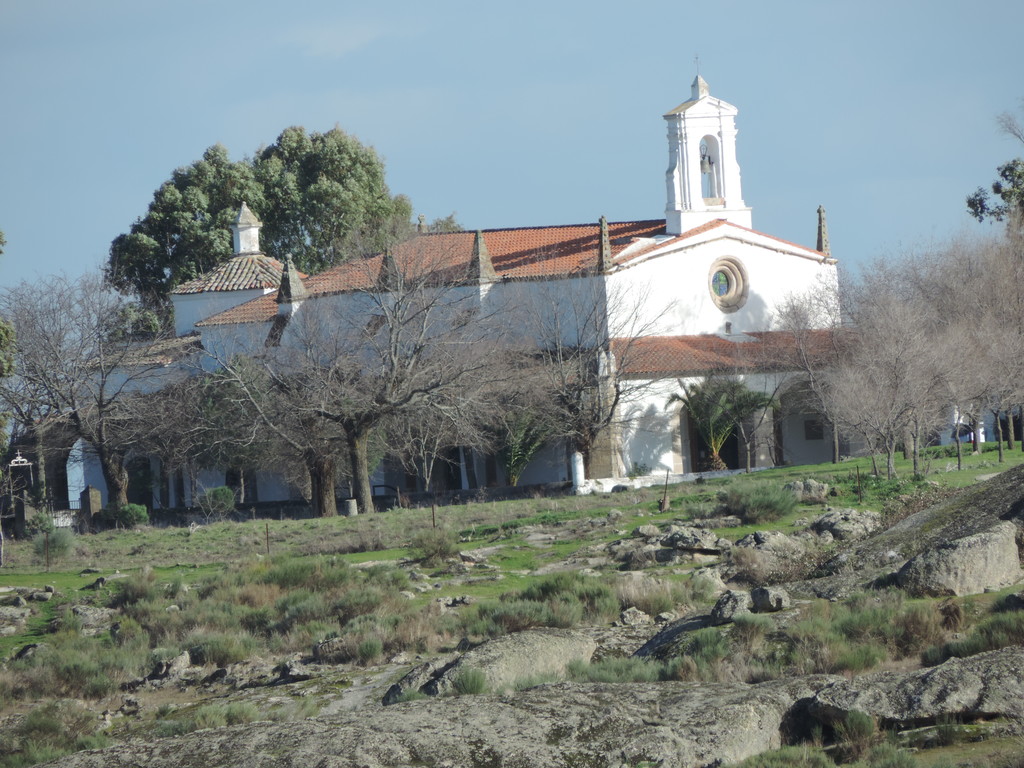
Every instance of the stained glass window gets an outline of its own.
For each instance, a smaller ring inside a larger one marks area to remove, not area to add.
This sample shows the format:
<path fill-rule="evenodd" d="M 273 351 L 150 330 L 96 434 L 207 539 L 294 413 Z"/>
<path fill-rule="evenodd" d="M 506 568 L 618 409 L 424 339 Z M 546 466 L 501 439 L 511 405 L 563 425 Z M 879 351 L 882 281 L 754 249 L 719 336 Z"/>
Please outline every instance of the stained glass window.
<path fill-rule="evenodd" d="M 712 289 L 717 296 L 722 297 L 726 296 L 730 289 L 730 283 L 728 275 L 723 271 L 720 270 L 715 272 L 712 278 Z"/>

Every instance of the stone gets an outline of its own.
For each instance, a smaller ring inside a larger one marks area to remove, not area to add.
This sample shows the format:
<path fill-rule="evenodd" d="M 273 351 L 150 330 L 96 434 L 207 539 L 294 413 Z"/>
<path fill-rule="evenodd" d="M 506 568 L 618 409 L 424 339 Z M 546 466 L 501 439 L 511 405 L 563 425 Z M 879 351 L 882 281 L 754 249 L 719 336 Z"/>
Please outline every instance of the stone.
<path fill-rule="evenodd" d="M 918 555 L 906 563 L 897 573 L 896 580 L 899 586 L 915 596 L 943 596 L 977 594 L 989 587 L 1007 586 L 1021 580 L 1019 555 L 1016 543 L 1017 527 L 1010 522 L 1002 521 L 985 531 L 953 540 Z"/>
<path fill-rule="evenodd" d="M 30 594 L 31 599 L 38 602 L 47 602 L 53 598 L 53 592 L 43 591 L 36 591 Z"/>
<path fill-rule="evenodd" d="M 830 488 L 828 484 L 811 479 L 804 479 L 806 480 L 787 483 L 784 488 L 794 493 L 798 502 L 807 503 L 824 503 L 828 497 Z"/>
<path fill-rule="evenodd" d="M 749 592 L 734 590 L 728 590 L 720 597 L 711 611 L 710 616 L 712 624 L 722 624 L 730 622 L 738 615 L 752 613 L 753 603 Z"/>
<path fill-rule="evenodd" d="M 598 644 L 586 634 L 571 630 L 545 628 L 527 630 L 496 638 L 466 652 L 450 667 L 420 690 L 433 696 L 452 692 L 459 675 L 468 669 L 483 672 L 492 693 L 511 690 L 522 680 L 550 675 L 563 676 L 568 664 L 574 661 L 589 662 Z"/>
<path fill-rule="evenodd" d="M 650 524 L 646 524 L 638 527 L 633 530 L 632 537 L 651 538 L 655 538 L 661 536 L 661 531 L 656 525 Z"/>
<path fill-rule="evenodd" d="M 662 541 L 663 546 L 670 547 L 678 550 L 711 554 L 718 554 L 731 548 L 731 542 L 718 536 L 711 530 L 692 527 L 671 526 L 669 533 Z"/>
<path fill-rule="evenodd" d="M 352 645 L 350 641 L 335 637 L 327 639 L 314 645 L 312 652 L 313 657 L 317 662 L 330 664 L 335 663 L 343 663 L 349 661 L 352 656 Z"/>
<path fill-rule="evenodd" d="M 818 692 L 807 708 L 812 717 L 826 724 L 841 722 L 852 709 L 864 712 L 877 719 L 883 727 L 895 725 L 906 727 L 933 723 L 939 720 L 969 722 L 980 718 L 991 719 L 1001 717 L 1018 720 L 1024 716 L 1024 647 L 1015 646 L 958 659 L 953 658 L 936 667 L 906 673 L 884 672 L 871 673 L 836 682 Z"/>
<path fill-rule="evenodd" d="M 277 768 L 427 765 L 442 767 L 499 765 L 532 768 L 571 765 L 583 766 L 658 765 L 686 768 L 735 763 L 762 752 L 778 749 L 798 703 L 838 679 L 828 675 L 750 685 L 737 683 L 578 684 L 566 683 L 539 686 L 508 696 L 483 694 L 412 702 L 383 708 L 369 707 L 286 723 L 261 722 L 208 730 L 144 744 L 135 742 L 63 756 L 54 764 L 63 768 L 128 768 L 144 762 L 147 768 L 175 768 L 200 765 L 206 768 L 250 768 L 272 764 Z"/>
<path fill-rule="evenodd" d="M 625 626 L 639 626 L 653 623 L 653 619 L 646 613 L 634 606 L 629 607 L 620 613 L 620 623 Z"/>
<path fill-rule="evenodd" d="M 88 636 L 93 636 L 107 631 L 116 620 L 118 613 L 111 609 L 88 605 L 76 605 L 71 607 L 71 613 L 79 623 L 81 634 Z"/>
<path fill-rule="evenodd" d="M 820 534 L 828 534 L 834 539 L 846 541 L 856 540 L 865 538 L 881 527 L 881 518 L 879 514 L 870 510 L 842 509 L 835 509 L 827 512 L 819 517 L 811 523 L 811 529 Z"/>
<path fill-rule="evenodd" d="M 753 606 L 753 612 L 760 613 L 778 612 L 789 609 L 792 605 L 791 598 L 786 591 L 777 587 L 760 587 L 752 590 L 750 595 Z"/>

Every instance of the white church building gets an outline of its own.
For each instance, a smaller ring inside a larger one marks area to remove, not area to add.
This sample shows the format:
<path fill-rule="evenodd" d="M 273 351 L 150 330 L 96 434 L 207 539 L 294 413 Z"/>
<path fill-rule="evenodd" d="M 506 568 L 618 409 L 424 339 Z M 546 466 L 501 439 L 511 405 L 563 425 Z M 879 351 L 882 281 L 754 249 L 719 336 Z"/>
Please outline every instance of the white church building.
<path fill-rule="evenodd" d="M 739 376 L 749 388 L 766 392 L 785 403 L 788 373 L 765 365 L 758 351 L 777 334 L 776 313 L 791 296 L 812 290 L 837 292 L 837 261 L 831 257 L 820 208 L 817 249 L 791 243 L 752 228 L 752 211 L 744 199 L 737 149 L 737 108 L 711 95 L 707 82 L 697 76 L 689 99 L 666 114 L 669 161 L 664 218 L 639 221 L 597 221 L 590 223 L 418 235 L 389 254 L 400 267 L 409 260 L 425 258 L 483 308 L 518 307 L 524 334 L 538 318 L 567 315 L 568 307 L 594 301 L 609 335 L 608 362 L 630 379 L 647 384 L 620 405 L 620 413 L 591 458 L 591 477 L 614 478 L 640 472 L 658 475 L 690 473 L 702 468 L 705 448 L 679 402 L 669 403 L 684 384 L 712 374 Z M 236 256 L 210 274 L 179 287 L 172 296 L 178 335 L 198 332 L 212 359 L 232 354 L 242 339 L 289 343 L 289 322 L 320 302 L 356 306 L 384 267 L 382 254 L 346 263 L 309 277 L 259 253 L 259 221 L 244 204 L 234 227 Z M 818 415 L 782 407 L 758 424 L 755 465 L 814 463 L 831 459 L 832 436 Z M 573 458 L 562 444 L 553 444 L 543 451 L 524 472 L 519 484 L 573 480 Z M 492 460 L 466 452 L 464 460 L 480 464 L 460 474 L 464 485 L 473 477 L 500 485 L 506 482 Z M 278 479 L 261 478 L 256 493 L 263 502 L 287 492 Z M 740 467 L 743 450 L 734 443 L 728 463 Z M 380 482 L 402 483 L 379 472 Z"/>

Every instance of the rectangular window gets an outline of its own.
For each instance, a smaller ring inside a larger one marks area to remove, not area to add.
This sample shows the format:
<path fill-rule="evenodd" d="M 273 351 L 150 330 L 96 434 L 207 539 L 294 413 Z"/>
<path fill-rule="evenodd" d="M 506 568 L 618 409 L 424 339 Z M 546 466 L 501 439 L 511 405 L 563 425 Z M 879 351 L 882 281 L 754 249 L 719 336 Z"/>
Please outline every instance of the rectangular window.
<path fill-rule="evenodd" d="M 805 440 L 809 441 L 816 440 L 824 440 L 824 427 L 823 422 L 819 419 L 805 419 L 804 425 Z"/>

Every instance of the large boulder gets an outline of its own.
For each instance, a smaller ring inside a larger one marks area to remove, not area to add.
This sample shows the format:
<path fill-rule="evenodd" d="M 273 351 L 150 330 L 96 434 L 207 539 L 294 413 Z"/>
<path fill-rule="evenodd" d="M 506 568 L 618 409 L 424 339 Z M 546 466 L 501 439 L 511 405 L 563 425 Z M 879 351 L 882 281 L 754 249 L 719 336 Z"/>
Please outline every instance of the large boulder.
<path fill-rule="evenodd" d="M 810 503 L 824 503 L 828 497 L 830 489 L 829 485 L 812 479 L 806 479 L 802 481 L 796 481 L 788 483 L 784 486 L 785 489 L 793 492 L 799 502 Z"/>
<path fill-rule="evenodd" d="M 729 590 L 720 596 L 710 613 L 711 624 L 722 624 L 730 622 L 738 615 L 747 614 L 753 612 L 754 604 L 749 592 L 736 590 Z"/>
<path fill-rule="evenodd" d="M 287 723 L 254 723 L 143 743 L 137 742 L 65 756 L 53 764 L 67 768 L 126 768 L 143 764 L 150 768 L 201 766 L 205 768 L 340 768 L 429 765 L 445 768 L 492 765 L 538 768 L 573 765 L 597 768 L 647 764 L 696 768 L 734 762 L 782 746 L 782 732 L 790 727 L 797 701 L 808 699 L 836 678 L 820 676 L 750 685 L 667 682 L 655 684 L 562 684 L 540 686 L 511 696 L 478 695 L 416 701 L 383 708 L 368 708 Z"/>
<path fill-rule="evenodd" d="M 668 547 L 678 550 L 697 553 L 718 554 L 731 548 L 731 541 L 719 537 L 711 530 L 687 526 L 671 526 L 666 536 L 662 541 L 662 546 Z"/>
<path fill-rule="evenodd" d="M 818 692 L 809 705 L 809 714 L 827 725 L 842 722 L 851 711 L 857 710 L 878 719 L 883 727 L 895 726 L 903 728 L 933 723 L 939 720 L 964 721 L 1002 717 L 1018 720 L 1024 716 L 1024 648 L 1017 646 L 959 659 L 951 659 L 936 667 L 906 673 L 878 672 L 836 682 Z"/>
<path fill-rule="evenodd" d="M 830 534 L 834 539 L 848 541 L 862 539 L 867 537 L 881 526 L 881 516 L 877 513 L 870 510 L 840 509 L 835 509 L 827 512 L 816 519 L 810 526 L 812 530 L 819 534 Z"/>
<path fill-rule="evenodd" d="M 421 688 L 424 693 L 434 695 L 452 692 L 460 676 L 470 669 L 482 672 L 491 691 L 498 692 L 510 690 L 523 681 L 551 676 L 563 677 L 569 663 L 576 661 L 589 662 L 598 644 L 588 635 L 576 631 L 557 629 L 533 629 L 499 637 L 466 652 L 438 676 Z"/>
<path fill-rule="evenodd" d="M 791 598 L 785 590 L 777 587 L 759 587 L 752 590 L 750 595 L 753 606 L 753 612 L 760 613 L 778 612 L 789 609 L 792 605 Z"/>
<path fill-rule="evenodd" d="M 941 596 L 974 594 L 982 592 L 989 587 L 1001 587 L 1016 583 L 1021 577 L 1019 554 L 1016 543 L 1017 527 L 1010 522 L 1000 521 L 987 530 L 947 542 L 914 557 L 901 568 L 896 577 L 899 586 L 916 596 Z"/>

